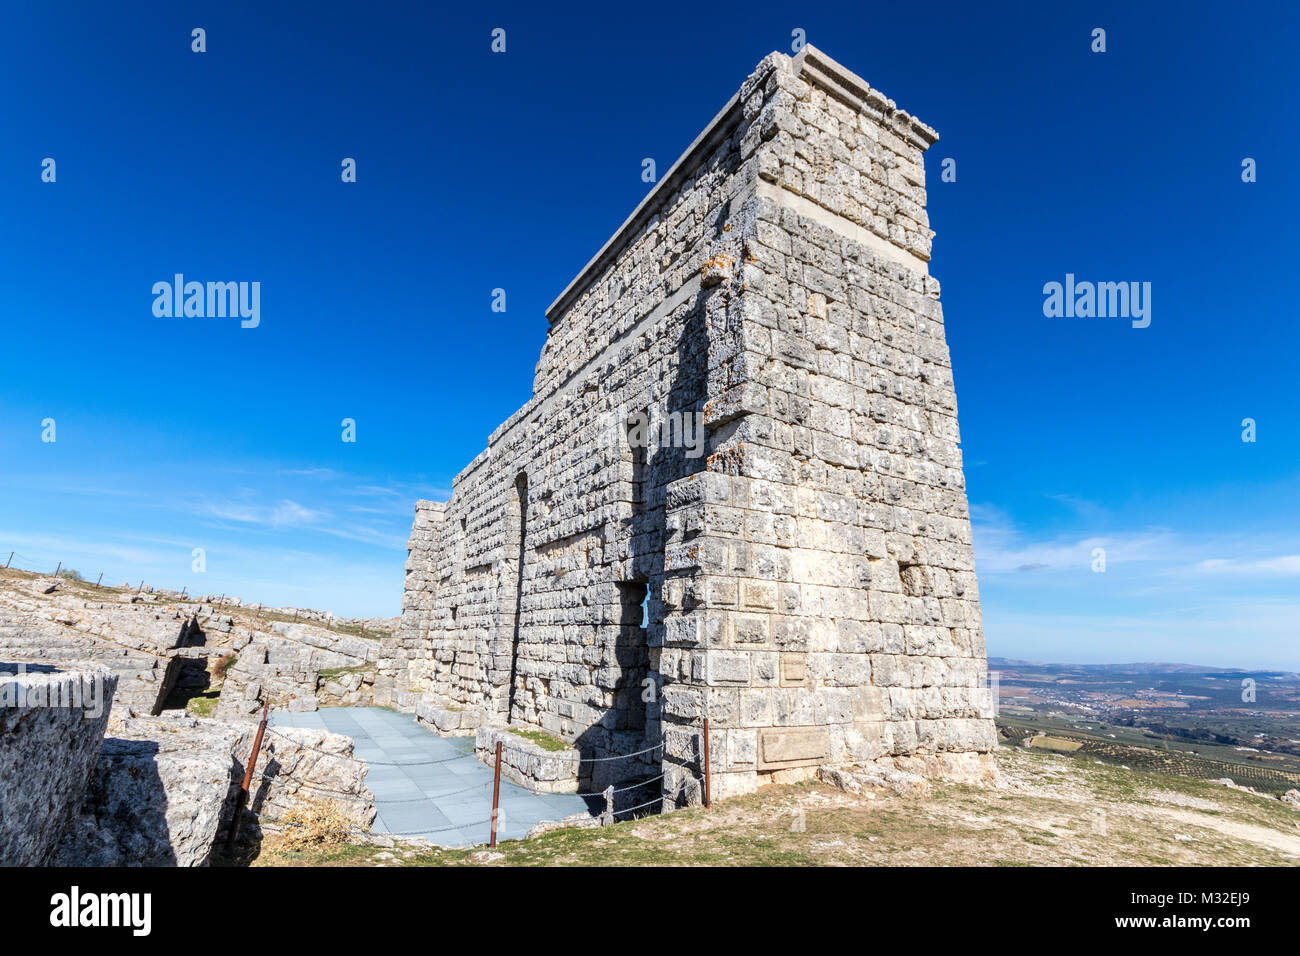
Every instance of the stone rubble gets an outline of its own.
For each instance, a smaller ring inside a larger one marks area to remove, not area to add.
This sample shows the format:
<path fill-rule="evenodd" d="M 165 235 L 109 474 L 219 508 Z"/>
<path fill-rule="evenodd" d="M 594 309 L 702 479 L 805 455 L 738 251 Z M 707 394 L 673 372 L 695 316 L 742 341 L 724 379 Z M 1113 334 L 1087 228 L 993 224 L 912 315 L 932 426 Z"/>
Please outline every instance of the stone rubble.
<path fill-rule="evenodd" d="M 305 620 L 278 621 L 285 609 L 247 609 L 237 598 L 185 599 L 146 587 L 122 594 L 77 582 L 44 578 L 5 580 L 0 583 L 0 660 L 29 661 L 90 660 L 109 668 L 118 676 L 117 703 L 138 714 L 158 715 L 174 695 L 184 698 L 216 686 L 212 668 L 221 657 L 232 660 L 215 712 L 222 717 L 254 715 L 265 704 L 296 711 L 311 711 L 323 706 L 372 704 L 380 635 L 387 633 L 378 619 L 338 619 L 327 613 L 286 609 Z M 375 638 L 363 637 L 312 622 L 358 630 L 364 625 Z"/>
<path fill-rule="evenodd" d="M 255 722 L 201 719 L 170 712 L 158 718 L 113 718 L 79 813 L 64 833 L 57 852 L 58 866 L 205 866 L 219 842 L 225 838 L 256 730 Z M 368 829 L 376 814 L 373 795 L 363 784 L 368 765 L 351 759 L 352 739 L 325 731 L 286 729 L 265 736 L 249 798 L 250 818 L 244 823 L 252 830 L 258 819 L 279 820 L 301 796 L 327 798 L 343 809 L 354 826 Z"/>

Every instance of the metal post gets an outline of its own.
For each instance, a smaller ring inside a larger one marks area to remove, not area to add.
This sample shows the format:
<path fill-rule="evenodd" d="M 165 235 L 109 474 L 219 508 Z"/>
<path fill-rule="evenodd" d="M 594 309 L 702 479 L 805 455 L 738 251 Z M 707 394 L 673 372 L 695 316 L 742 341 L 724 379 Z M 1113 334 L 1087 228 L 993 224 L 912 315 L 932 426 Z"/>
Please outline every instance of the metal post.
<path fill-rule="evenodd" d="M 705 789 L 704 796 L 705 808 L 711 808 L 711 774 L 709 720 L 704 717 L 703 724 L 703 740 Z"/>
<path fill-rule="evenodd" d="M 61 570 L 61 560 L 57 566 L 53 576 L 57 577 Z"/>
<path fill-rule="evenodd" d="M 235 813 L 228 836 L 227 847 L 233 847 L 238 835 L 243 811 L 246 807 L 255 766 L 258 758 L 264 734 L 267 724 L 269 705 L 264 705 L 263 712 L 239 794 L 237 798 Z"/>
<path fill-rule="evenodd" d="M 490 847 L 495 847 L 497 842 L 497 824 L 502 752 L 502 742 L 498 739 L 495 750 L 495 762 L 493 792 L 493 801 L 491 821 Z"/>
<path fill-rule="evenodd" d="M 11 551 L 11 553 L 5 567 L 7 570 L 10 566 L 15 553 L 15 552 Z"/>
<path fill-rule="evenodd" d="M 103 571 L 101 572 L 97 581 L 96 586 L 98 589 L 102 584 Z"/>

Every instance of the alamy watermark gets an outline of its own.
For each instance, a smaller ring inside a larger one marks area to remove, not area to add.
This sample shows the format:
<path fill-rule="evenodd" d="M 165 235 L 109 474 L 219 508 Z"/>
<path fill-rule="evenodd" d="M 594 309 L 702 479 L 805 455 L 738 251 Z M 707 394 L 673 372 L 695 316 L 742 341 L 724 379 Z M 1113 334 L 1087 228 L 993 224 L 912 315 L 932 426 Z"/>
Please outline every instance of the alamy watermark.
<path fill-rule="evenodd" d="M 696 459 L 704 454 L 706 438 L 703 413 L 690 411 L 676 411 L 666 412 L 648 408 L 630 413 L 622 410 L 604 413 L 600 416 L 598 426 L 598 443 L 603 447 L 616 447 L 625 445 L 631 448 L 655 449 L 683 447 L 685 458 Z"/>
<path fill-rule="evenodd" d="M 260 281 L 212 282 L 185 281 L 183 274 L 175 274 L 172 283 L 165 280 L 154 283 L 151 291 L 154 296 L 153 313 L 155 317 L 187 317 L 210 318 L 241 317 L 241 328 L 256 328 L 260 323 Z"/>
<path fill-rule="evenodd" d="M 0 708 L 49 708 L 82 709 L 86 719 L 96 719 L 104 714 L 104 683 L 85 674 L 62 672 L 48 673 L 51 679 L 26 681 L 11 679 L 25 677 L 29 671 L 25 661 L 6 665 L 6 669 L 0 672 Z M 47 671 L 33 672 L 44 677 Z"/>
<path fill-rule="evenodd" d="M 1045 317 L 1114 318 L 1131 318 L 1132 328 L 1147 328 L 1151 322 L 1152 282 L 1076 282 L 1074 273 L 1067 273 L 1064 284 L 1054 281 L 1047 282 L 1042 289 L 1044 295 L 1043 312 Z"/>

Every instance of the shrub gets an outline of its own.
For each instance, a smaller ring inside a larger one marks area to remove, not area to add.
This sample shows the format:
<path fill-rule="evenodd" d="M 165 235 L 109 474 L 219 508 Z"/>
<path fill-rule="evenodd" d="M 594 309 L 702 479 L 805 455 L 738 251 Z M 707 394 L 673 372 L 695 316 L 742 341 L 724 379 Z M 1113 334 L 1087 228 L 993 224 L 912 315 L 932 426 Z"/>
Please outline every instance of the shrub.
<path fill-rule="evenodd" d="M 237 662 L 238 656 L 234 653 L 229 653 L 219 658 L 212 666 L 212 674 L 215 679 L 220 681 L 224 681 L 230 668 Z"/>
<path fill-rule="evenodd" d="M 352 822 L 337 802 L 311 796 L 304 796 L 288 810 L 283 819 L 285 843 L 291 847 L 334 845 L 347 843 L 353 826 Z"/>

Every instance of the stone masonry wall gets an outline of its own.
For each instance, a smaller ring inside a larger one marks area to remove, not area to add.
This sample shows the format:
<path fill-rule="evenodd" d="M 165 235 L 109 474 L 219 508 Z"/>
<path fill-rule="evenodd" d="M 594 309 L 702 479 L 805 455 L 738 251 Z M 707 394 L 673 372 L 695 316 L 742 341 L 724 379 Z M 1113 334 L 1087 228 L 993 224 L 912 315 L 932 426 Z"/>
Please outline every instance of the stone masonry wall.
<path fill-rule="evenodd" d="M 411 709 L 420 697 L 480 713 L 487 723 L 539 725 L 591 757 L 625 753 L 661 743 L 666 804 L 698 794 L 701 722 L 709 717 L 715 795 L 745 792 L 763 781 L 810 777 L 818 766 L 877 762 L 968 779 L 987 776 L 994 737 L 951 372 L 936 281 L 927 274 L 931 235 L 925 210 L 923 153 L 937 135 L 844 68 L 809 46 L 795 59 L 772 53 L 547 313 L 551 323 L 529 403 L 491 436 L 488 449 L 455 479 L 451 501 L 416 505 L 401 628 L 381 649 L 375 699 Z M 646 447 L 628 439 L 629 418 L 648 408 L 650 422 L 685 422 L 685 429 L 652 429 Z M 645 771 L 644 765 L 600 772 L 598 783 Z M 688 440 L 699 422 L 702 448 Z"/>

